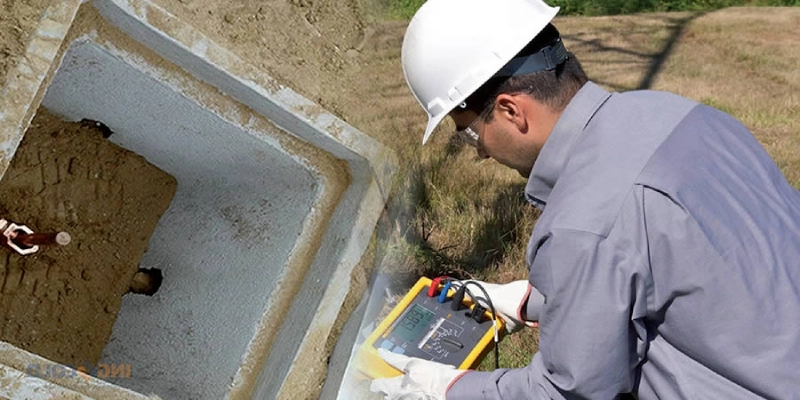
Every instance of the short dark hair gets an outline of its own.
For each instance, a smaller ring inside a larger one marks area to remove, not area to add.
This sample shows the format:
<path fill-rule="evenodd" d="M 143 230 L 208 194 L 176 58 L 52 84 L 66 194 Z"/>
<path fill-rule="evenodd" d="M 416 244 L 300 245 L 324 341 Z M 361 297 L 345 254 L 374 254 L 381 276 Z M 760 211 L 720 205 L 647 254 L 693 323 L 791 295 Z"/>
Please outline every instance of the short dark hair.
<path fill-rule="evenodd" d="M 465 109 L 474 111 L 486 121 L 490 121 L 492 117 L 490 112 L 497 96 L 503 93 L 525 93 L 556 111 L 562 111 L 573 97 L 588 80 L 587 76 L 578 60 L 573 53 L 569 52 L 567 59 L 552 70 L 546 70 L 517 76 L 497 78 L 493 77 L 485 83 L 465 100 Z M 525 56 L 534 54 L 546 47 L 554 44 L 561 40 L 559 32 L 552 24 L 548 24 L 545 28 L 518 53 L 515 57 Z"/>

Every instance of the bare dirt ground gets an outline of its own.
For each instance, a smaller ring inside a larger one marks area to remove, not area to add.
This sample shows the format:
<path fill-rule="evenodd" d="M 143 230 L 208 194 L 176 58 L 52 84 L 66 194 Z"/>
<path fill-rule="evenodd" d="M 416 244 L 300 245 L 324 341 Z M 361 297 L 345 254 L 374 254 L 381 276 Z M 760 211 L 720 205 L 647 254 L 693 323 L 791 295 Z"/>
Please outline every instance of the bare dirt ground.
<path fill-rule="evenodd" d="M 43 10 L 53 0 L 0 0 L 0 89 L 4 86 L 7 80 L 7 72 L 15 66 L 19 55 L 23 53 L 28 36 L 37 24 Z"/>
<path fill-rule="evenodd" d="M 245 60 L 277 78 L 284 84 L 323 106 L 340 117 L 394 148 L 402 148 L 407 143 L 419 143 L 416 125 L 424 120 L 404 83 L 399 61 L 400 46 L 406 22 L 376 22 L 371 20 L 361 0 L 291 0 L 267 2 L 255 0 L 237 0 L 224 2 L 195 0 L 153 0 L 168 11 L 186 20 L 192 25 Z M 406 134 L 408 138 L 397 138 L 398 131 Z"/>
<path fill-rule="evenodd" d="M 0 216 L 40 232 L 67 231 L 73 239 L 67 246 L 42 246 L 34 255 L 22 256 L 0 247 L 0 339 L 64 365 L 92 367 L 96 364 L 109 337 L 123 296 L 127 291 L 158 220 L 168 206 L 176 190 L 176 180 L 150 164 L 141 157 L 108 141 L 95 123 L 65 122 L 41 109 L 37 113 L 0 185 Z"/>

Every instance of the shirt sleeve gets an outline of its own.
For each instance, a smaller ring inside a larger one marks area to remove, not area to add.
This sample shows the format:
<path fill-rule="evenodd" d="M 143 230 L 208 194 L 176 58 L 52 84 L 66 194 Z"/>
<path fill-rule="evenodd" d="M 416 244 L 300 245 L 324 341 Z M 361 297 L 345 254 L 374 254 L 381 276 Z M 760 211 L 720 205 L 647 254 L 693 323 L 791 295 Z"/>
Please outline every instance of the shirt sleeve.
<path fill-rule="evenodd" d="M 612 399 L 633 389 L 636 367 L 646 352 L 646 330 L 642 321 L 646 313 L 647 268 L 630 242 L 572 230 L 553 230 L 533 248 L 530 280 L 546 299 L 541 311 L 539 350 L 527 367 L 519 369 L 501 369 L 490 372 L 469 372 L 453 384 L 447 394 L 447 399 L 564 399 L 595 398 Z"/>

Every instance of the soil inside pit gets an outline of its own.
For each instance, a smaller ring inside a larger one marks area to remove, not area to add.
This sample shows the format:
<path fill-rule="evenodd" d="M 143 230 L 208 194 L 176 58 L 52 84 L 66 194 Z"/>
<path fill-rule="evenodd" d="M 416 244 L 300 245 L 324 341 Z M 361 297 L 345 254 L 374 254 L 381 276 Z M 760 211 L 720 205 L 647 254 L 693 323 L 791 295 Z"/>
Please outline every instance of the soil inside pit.
<path fill-rule="evenodd" d="M 30 34 L 36 27 L 43 12 L 53 1 L 49 0 L 0 0 L 0 89 L 6 84 L 8 72 L 15 67 L 19 56 L 23 54 Z"/>
<path fill-rule="evenodd" d="M 0 217 L 27 226 L 36 232 L 68 232 L 73 240 L 66 246 L 41 246 L 36 254 L 22 256 L 4 247 L 0 248 L 0 339 L 59 363 L 75 367 L 96 365 L 109 338 L 121 304 L 158 220 L 166 210 L 175 193 L 177 184 L 174 178 L 147 162 L 143 157 L 117 146 L 104 138 L 104 126 L 92 121 L 66 122 L 40 108 L 25 135 L 7 172 L 0 182 Z"/>

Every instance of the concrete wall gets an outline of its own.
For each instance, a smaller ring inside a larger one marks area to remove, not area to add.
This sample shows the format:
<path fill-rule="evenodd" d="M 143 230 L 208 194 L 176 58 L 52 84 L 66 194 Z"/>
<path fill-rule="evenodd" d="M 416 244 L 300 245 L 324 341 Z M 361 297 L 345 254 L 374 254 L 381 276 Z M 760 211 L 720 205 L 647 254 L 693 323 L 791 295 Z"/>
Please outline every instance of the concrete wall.
<path fill-rule="evenodd" d="M 111 339 L 103 354 L 103 364 L 131 364 L 132 377 L 107 380 L 122 393 L 151 393 L 171 399 L 305 397 L 297 391 L 297 381 L 310 378 L 293 367 L 303 357 L 317 356 L 332 334 L 331 328 L 350 289 L 350 273 L 362 256 L 384 203 L 395 168 L 394 156 L 386 148 L 208 40 L 202 34 L 146 0 L 99 0 L 81 5 L 59 52 L 52 54 L 53 66 L 30 97 L 28 108 L 35 110 L 40 98 L 47 109 L 70 120 L 91 119 L 103 122 L 115 132 L 110 140 L 141 155 L 177 179 L 178 193 L 157 226 L 141 266 L 162 268 L 166 282 L 153 298 L 125 297 Z M 11 156 L 31 118 L 3 144 Z M 89 396 L 80 378 L 59 386 Z M 323 365 L 316 373 L 324 377 Z"/>

